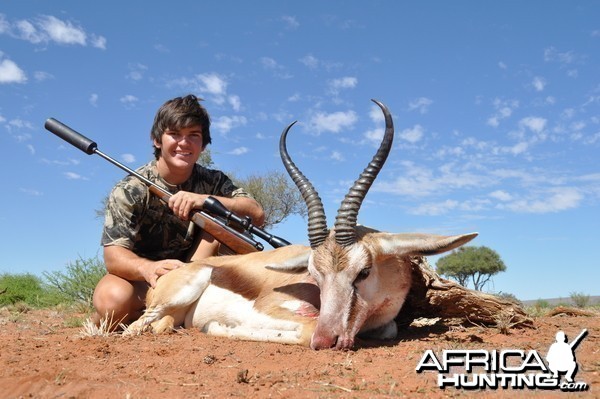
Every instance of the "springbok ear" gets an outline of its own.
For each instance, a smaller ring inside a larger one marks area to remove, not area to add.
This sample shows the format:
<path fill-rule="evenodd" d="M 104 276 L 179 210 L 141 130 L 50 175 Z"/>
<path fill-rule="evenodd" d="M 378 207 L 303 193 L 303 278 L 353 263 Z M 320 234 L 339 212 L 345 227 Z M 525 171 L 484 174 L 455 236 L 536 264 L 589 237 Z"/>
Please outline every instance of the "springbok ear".
<path fill-rule="evenodd" d="M 266 269 L 282 272 L 294 274 L 298 274 L 302 273 L 306 271 L 308 266 L 308 262 L 311 252 L 311 251 L 308 247 L 305 252 L 300 253 L 300 254 L 290 258 L 281 261 L 276 263 L 270 263 L 265 265 Z"/>
<path fill-rule="evenodd" d="M 386 233 L 376 233 L 371 235 L 383 255 L 396 255 L 425 256 L 434 255 L 449 251 L 463 245 L 476 237 L 479 233 L 473 233 L 451 236 L 445 236 L 429 234 L 407 233 L 396 234 Z"/>

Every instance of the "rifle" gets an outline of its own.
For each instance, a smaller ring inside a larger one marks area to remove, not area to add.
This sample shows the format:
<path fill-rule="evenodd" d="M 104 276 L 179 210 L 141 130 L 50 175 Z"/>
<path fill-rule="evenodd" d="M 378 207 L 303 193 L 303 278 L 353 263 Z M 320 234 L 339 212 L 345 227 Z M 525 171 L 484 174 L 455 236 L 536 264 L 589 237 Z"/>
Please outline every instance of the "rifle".
<path fill-rule="evenodd" d="M 206 232 L 235 253 L 242 254 L 264 250 L 263 245 L 253 239 L 252 234 L 257 235 L 275 248 L 290 245 L 288 241 L 268 233 L 252 224 L 249 217 L 243 218 L 230 211 L 220 202 L 210 195 L 205 201 L 202 210 L 194 210 L 191 215 L 191 220 Z M 45 123 L 45 128 L 67 142 L 89 155 L 96 154 L 145 183 L 150 191 L 164 202 L 168 202 L 171 193 L 156 184 L 138 173 L 98 150 L 97 143 L 86 137 L 54 118 L 48 118 Z M 233 225 L 244 232 L 241 232 L 226 223 L 230 221 Z"/>
<path fill-rule="evenodd" d="M 575 350 L 576 346 L 579 345 L 579 344 L 583 338 L 587 335 L 588 331 L 587 329 L 583 329 L 579 335 L 573 340 L 569 344 L 570 348 L 573 350 Z"/>

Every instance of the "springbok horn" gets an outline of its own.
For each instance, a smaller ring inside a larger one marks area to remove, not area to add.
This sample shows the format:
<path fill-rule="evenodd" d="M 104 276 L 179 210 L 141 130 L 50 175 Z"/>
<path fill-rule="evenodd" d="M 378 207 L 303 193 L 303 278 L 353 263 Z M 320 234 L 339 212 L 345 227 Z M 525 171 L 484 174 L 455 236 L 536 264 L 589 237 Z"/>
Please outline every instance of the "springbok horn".
<path fill-rule="evenodd" d="M 384 114 L 386 127 L 383 139 L 377 152 L 369 164 L 364 170 L 349 191 L 342 202 L 337 214 L 334 227 L 336 242 L 340 245 L 345 247 L 356 243 L 356 233 L 355 229 L 357 222 L 357 215 L 363 201 L 368 191 L 385 162 L 392 147 L 394 132 L 392 117 L 386 106 L 382 103 L 375 100 L 371 100 L 380 107 Z"/>
<path fill-rule="evenodd" d="M 281 158 L 288 173 L 298 188 L 308 208 L 308 237 L 311 248 L 315 249 L 323 243 L 329 234 L 327 226 L 326 217 L 322 201 L 314 187 L 310 182 L 300 171 L 291 159 L 287 151 L 286 140 L 288 131 L 297 122 L 293 122 L 283 131 L 280 139 L 279 148 Z"/>

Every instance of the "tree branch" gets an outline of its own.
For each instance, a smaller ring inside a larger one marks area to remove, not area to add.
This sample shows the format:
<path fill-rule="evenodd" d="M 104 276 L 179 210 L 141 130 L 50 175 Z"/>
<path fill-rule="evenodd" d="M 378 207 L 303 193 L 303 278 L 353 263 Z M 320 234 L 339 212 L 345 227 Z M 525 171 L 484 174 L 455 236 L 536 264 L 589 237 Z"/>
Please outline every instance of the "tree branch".
<path fill-rule="evenodd" d="M 444 319 L 460 319 L 463 324 L 473 323 L 494 326 L 499 323 L 499 315 L 509 315 L 512 319 L 513 326 L 518 328 L 533 327 L 533 321 L 518 304 L 509 301 L 496 296 L 469 289 L 455 282 L 442 278 L 430 267 L 425 258 L 412 258 L 412 286 L 406 300 L 405 304 L 396 319 L 400 324 L 407 324 L 420 317 L 431 318 L 440 317 Z"/>

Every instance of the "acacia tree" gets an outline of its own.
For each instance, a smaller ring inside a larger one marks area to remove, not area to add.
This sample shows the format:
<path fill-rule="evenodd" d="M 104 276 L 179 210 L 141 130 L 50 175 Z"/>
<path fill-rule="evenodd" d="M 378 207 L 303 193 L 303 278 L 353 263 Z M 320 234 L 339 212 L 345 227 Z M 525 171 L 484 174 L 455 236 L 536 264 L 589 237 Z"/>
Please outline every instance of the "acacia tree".
<path fill-rule="evenodd" d="M 265 214 L 265 222 L 263 227 L 266 229 L 270 228 L 286 219 L 289 216 L 296 214 L 306 216 L 307 211 L 300 193 L 296 186 L 292 184 L 290 179 L 286 174 L 276 171 L 269 171 L 262 175 L 253 174 L 243 178 L 236 176 L 230 172 L 226 173 L 234 182 L 237 186 L 242 187 L 254 197 L 262 206 Z M 211 168 L 214 164 L 210 149 L 206 149 L 201 155 L 197 163 L 205 167 Z"/>
<path fill-rule="evenodd" d="M 454 251 L 450 254 L 439 259 L 436 265 L 438 273 L 447 277 L 457 280 L 462 286 L 466 286 L 470 278 L 475 290 L 480 291 L 490 280 L 493 275 L 506 270 L 506 266 L 496 251 L 484 246 L 466 246 Z"/>
<path fill-rule="evenodd" d="M 245 178 L 234 178 L 235 183 L 249 192 L 262 206 L 265 214 L 265 220 L 264 227 L 267 229 L 281 222 L 294 213 L 305 217 L 307 211 L 299 190 L 293 185 L 291 185 L 289 177 L 281 172 L 271 171 L 263 175 L 251 175 Z"/>

